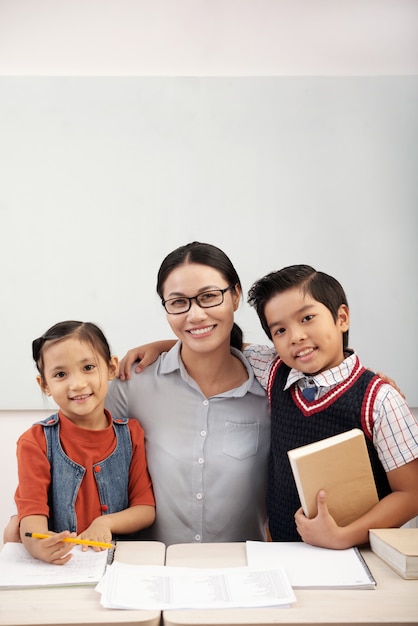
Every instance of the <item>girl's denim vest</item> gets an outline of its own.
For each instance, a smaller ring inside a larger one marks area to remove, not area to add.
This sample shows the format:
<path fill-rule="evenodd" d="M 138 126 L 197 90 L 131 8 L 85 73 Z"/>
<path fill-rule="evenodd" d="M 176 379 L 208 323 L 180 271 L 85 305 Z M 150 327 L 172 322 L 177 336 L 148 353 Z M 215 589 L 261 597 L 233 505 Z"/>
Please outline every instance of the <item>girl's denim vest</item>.
<path fill-rule="evenodd" d="M 61 445 L 59 434 L 59 416 L 55 414 L 40 422 L 43 427 L 46 439 L 47 455 L 51 468 L 51 482 L 49 490 L 48 502 L 50 513 L 48 526 L 50 531 L 59 532 L 66 530 L 78 533 L 75 511 L 75 501 L 86 469 L 76 463 L 66 455 Z M 113 453 L 105 459 L 93 465 L 93 470 L 101 505 L 102 514 L 109 514 L 123 510 L 129 507 L 128 493 L 129 471 L 132 455 L 132 443 L 128 425 L 128 419 L 112 420 L 117 442 Z"/>

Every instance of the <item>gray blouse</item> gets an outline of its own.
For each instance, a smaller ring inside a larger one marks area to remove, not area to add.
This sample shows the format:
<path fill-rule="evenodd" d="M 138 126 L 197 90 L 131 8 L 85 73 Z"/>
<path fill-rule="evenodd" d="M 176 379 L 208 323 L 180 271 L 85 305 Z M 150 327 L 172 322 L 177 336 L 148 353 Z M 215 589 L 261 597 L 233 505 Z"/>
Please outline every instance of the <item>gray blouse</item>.
<path fill-rule="evenodd" d="M 156 502 L 156 520 L 151 528 L 141 533 L 141 539 L 155 539 L 166 544 L 200 542 L 226 542 L 265 539 L 266 518 L 265 501 L 268 457 L 270 445 L 270 412 L 265 392 L 255 378 L 251 367 L 242 353 L 232 348 L 232 352 L 243 362 L 248 372 L 248 380 L 240 387 L 206 399 L 194 380 L 189 377 L 180 358 L 180 341 L 168 352 L 163 354 L 140 374 L 133 372 L 130 380 L 123 382 L 117 379 L 110 383 L 106 406 L 115 418 L 126 417 L 138 419 L 144 429 L 148 467 L 151 476 Z"/>

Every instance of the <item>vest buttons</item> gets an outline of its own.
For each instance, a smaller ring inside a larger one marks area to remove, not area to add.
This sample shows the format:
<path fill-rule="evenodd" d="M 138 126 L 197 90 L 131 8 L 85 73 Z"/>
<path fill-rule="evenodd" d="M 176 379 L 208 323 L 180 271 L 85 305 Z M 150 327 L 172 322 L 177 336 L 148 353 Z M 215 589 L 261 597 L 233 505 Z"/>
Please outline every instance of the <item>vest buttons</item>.
<path fill-rule="evenodd" d="M 104 504 L 102 506 L 101 504 L 101 509 L 104 513 L 105 512 L 108 510 L 108 505 Z"/>
<path fill-rule="evenodd" d="M 101 471 L 101 466 L 96 466 L 94 469 L 95 472 L 98 473 Z"/>

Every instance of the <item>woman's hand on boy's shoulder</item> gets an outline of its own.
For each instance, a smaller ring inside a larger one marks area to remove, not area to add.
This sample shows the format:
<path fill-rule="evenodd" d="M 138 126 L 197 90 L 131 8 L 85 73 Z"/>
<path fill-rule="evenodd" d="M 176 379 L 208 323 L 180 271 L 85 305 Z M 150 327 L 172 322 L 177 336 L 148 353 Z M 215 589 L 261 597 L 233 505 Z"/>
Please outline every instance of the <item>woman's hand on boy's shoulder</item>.
<path fill-rule="evenodd" d="M 377 375 L 386 383 L 390 385 L 405 399 L 407 399 L 405 395 L 400 389 L 394 380 L 385 374 L 381 372 L 377 372 Z"/>

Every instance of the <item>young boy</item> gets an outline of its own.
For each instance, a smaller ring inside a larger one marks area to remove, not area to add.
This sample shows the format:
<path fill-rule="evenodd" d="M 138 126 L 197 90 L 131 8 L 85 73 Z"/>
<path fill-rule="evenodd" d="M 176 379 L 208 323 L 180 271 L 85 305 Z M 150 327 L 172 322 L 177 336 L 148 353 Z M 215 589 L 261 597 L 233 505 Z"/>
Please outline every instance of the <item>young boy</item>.
<path fill-rule="evenodd" d="M 361 365 L 358 356 L 348 348 L 349 310 L 345 293 L 336 279 L 307 265 L 295 265 L 271 273 L 257 281 L 249 291 L 248 301 L 256 310 L 266 334 L 273 341 L 278 357 L 262 362 L 259 351 L 255 351 L 253 366 L 270 399 L 272 415 L 271 446 L 267 503 L 271 536 L 274 541 L 303 541 L 318 546 L 341 549 L 368 542 L 368 529 L 401 526 L 418 514 L 418 423 L 397 391 Z M 325 491 L 318 493 L 318 515 L 313 519 L 306 518 L 302 511 L 287 455 L 288 450 L 349 430 L 356 427 L 364 430 L 380 501 L 370 511 L 348 526 L 339 527 L 328 511 Z M 251 348 L 245 352 L 251 361 Z"/>

